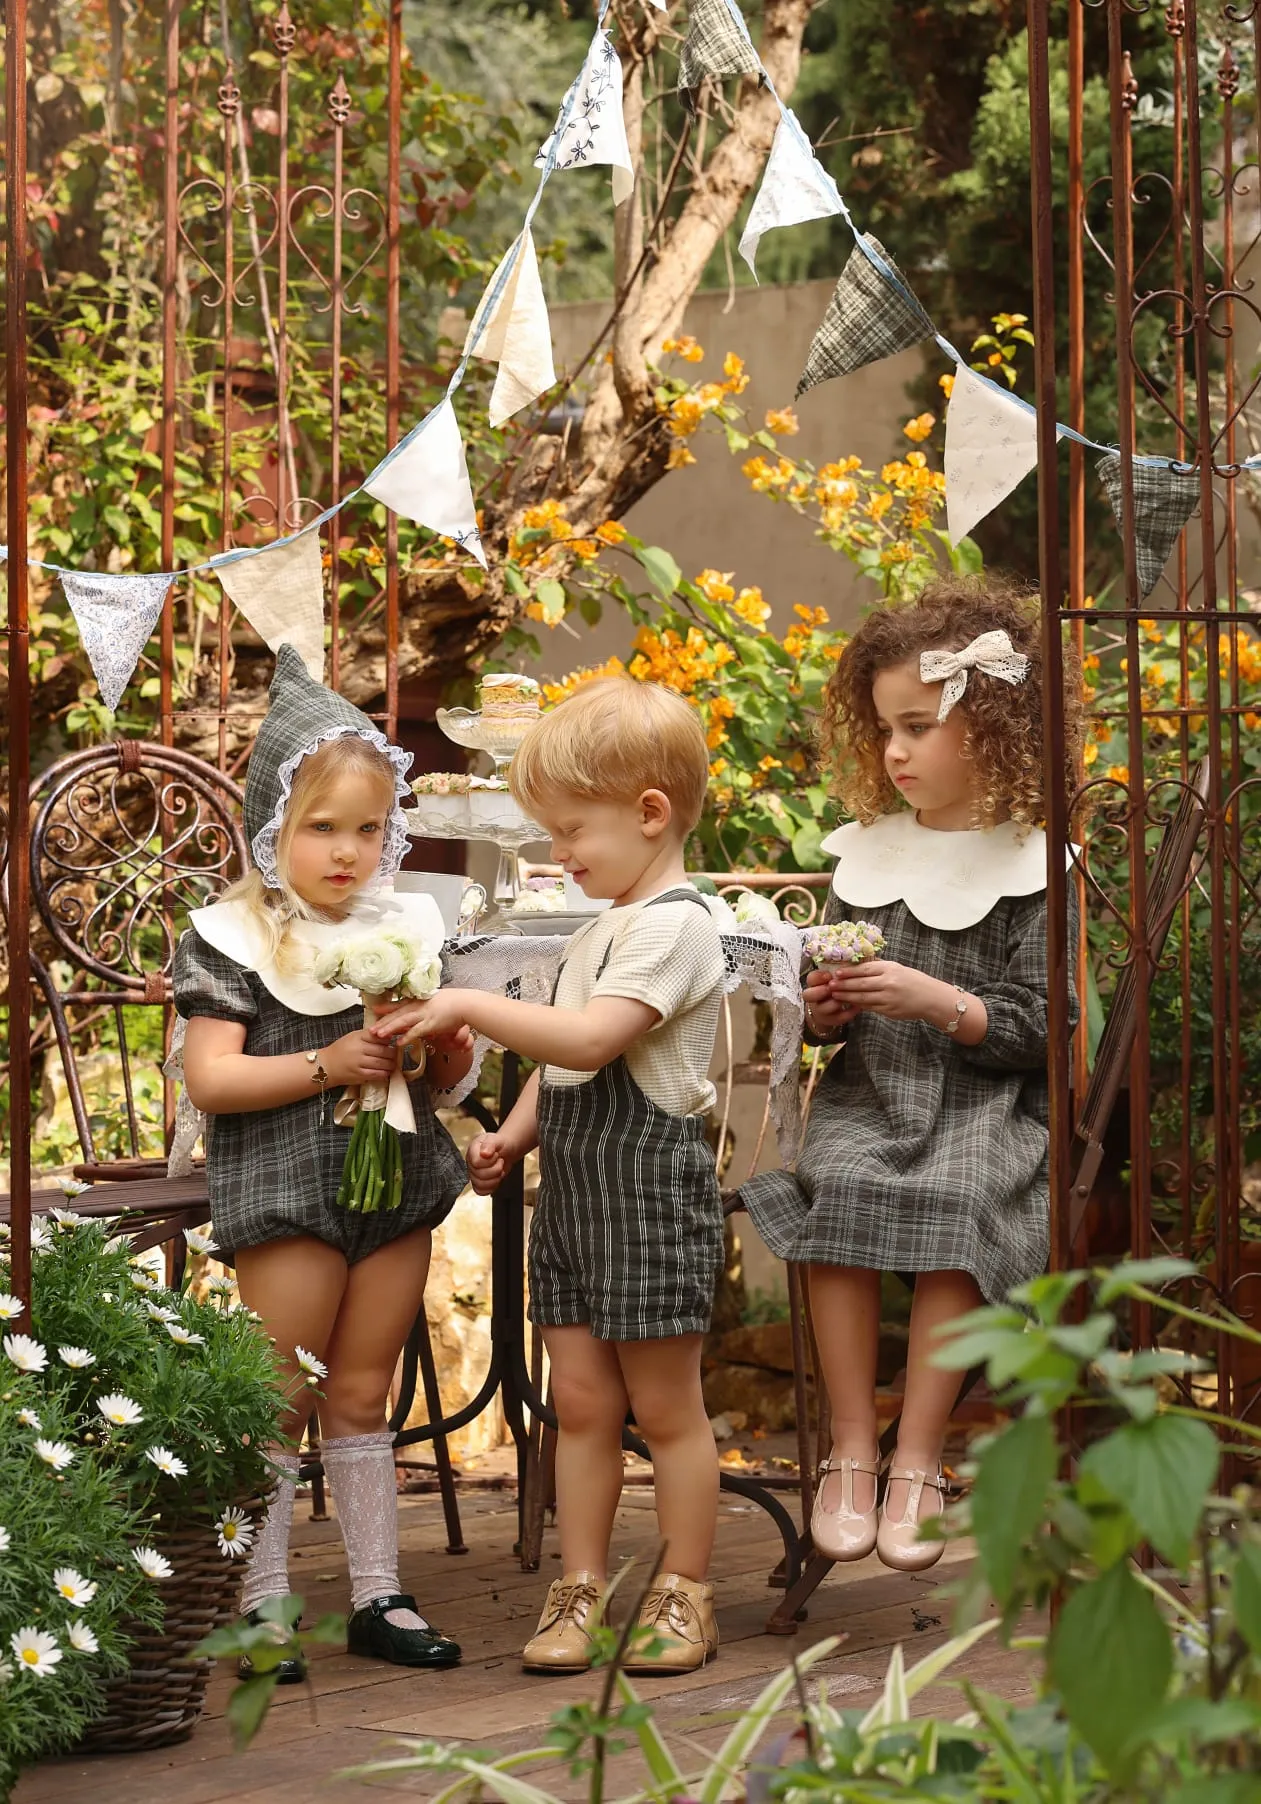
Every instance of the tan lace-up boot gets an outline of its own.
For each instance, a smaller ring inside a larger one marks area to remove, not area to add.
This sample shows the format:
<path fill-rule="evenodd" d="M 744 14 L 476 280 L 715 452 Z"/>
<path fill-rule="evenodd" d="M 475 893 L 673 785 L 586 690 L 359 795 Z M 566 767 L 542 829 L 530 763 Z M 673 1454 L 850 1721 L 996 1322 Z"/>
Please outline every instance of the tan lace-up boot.
<path fill-rule="evenodd" d="M 665 1674 L 697 1670 L 716 1655 L 720 1641 L 713 1608 L 713 1585 L 669 1573 L 657 1577 L 640 1611 L 638 1629 L 649 1631 L 659 1650 L 649 1654 L 632 1649 L 625 1663 L 627 1671 Z"/>
<path fill-rule="evenodd" d="M 589 1630 L 599 1623 L 605 1586 L 588 1570 L 562 1576 L 551 1584 L 536 1633 L 523 1651 L 522 1664 L 526 1671 L 570 1673 L 589 1670 L 592 1662 L 592 1648 Z"/>

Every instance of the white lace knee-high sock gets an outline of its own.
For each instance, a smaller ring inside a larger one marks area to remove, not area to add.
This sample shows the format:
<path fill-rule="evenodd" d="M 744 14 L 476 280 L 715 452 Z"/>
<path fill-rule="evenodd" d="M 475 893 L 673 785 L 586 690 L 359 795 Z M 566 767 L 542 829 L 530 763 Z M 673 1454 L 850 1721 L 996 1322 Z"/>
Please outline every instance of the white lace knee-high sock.
<path fill-rule="evenodd" d="M 299 1457 L 288 1452 L 272 1450 L 268 1457 L 279 1471 L 263 1522 L 255 1539 L 239 1606 L 241 1614 L 247 1614 L 265 1601 L 289 1594 L 288 1552 L 299 1464 Z"/>
<path fill-rule="evenodd" d="M 353 1609 L 358 1610 L 380 1597 L 399 1594 L 397 1499 L 391 1434 L 383 1430 L 376 1433 L 323 1440 L 321 1452 L 326 1475 L 333 1496 L 347 1554 Z M 403 1608 L 390 1611 L 386 1619 L 397 1627 L 416 1629 L 430 1626 L 419 1615 Z"/>

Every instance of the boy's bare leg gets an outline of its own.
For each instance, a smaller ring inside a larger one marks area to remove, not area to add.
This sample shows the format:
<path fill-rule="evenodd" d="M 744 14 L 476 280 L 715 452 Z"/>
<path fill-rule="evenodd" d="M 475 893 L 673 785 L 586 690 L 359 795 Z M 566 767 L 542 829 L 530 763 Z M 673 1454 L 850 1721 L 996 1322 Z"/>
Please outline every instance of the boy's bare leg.
<path fill-rule="evenodd" d="M 609 1547 L 623 1482 L 621 1435 L 629 1403 L 615 1346 L 595 1339 L 586 1324 L 542 1329 L 549 1358 L 553 1403 L 559 1424 L 556 1453 L 556 1485 L 562 1573 L 590 1572 L 600 1581 L 607 1579 Z"/>
<path fill-rule="evenodd" d="M 717 1450 L 702 1396 L 701 1374 L 702 1335 L 696 1334 L 651 1341 L 618 1343 L 616 1352 L 638 1430 L 648 1443 L 652 1457 L 658 1523 L 665 1546 L 662 1570 L 701 1582 L 706 1576 L 715 1537 L 719 1487 Z"/>

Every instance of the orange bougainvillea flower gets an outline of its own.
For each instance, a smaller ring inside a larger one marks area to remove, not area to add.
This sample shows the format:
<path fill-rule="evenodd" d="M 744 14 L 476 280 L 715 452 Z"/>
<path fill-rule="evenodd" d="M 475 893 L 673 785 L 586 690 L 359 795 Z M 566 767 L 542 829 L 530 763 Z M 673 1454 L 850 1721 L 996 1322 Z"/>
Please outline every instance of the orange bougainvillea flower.
<path fill-rule="evenodd" d="M 669 407 L 669 430 L 678 437 L 689 436 L 696 431 L 700 424 L 705 410 L 695 395 L 683 395 L 674 400 Z"/>
<path fill-rule="evenodd" d="M 665 340 L 662 345 L 662 353 L 667 355 L 676 354 L 688 362 L 695 363 L 702 361 L 705 354 L 703 349 L 694 338 L 688 335 L 679 335 Z"/>
<path fill-rule="evenodd" d="M 620 659 L 614 656 L 601 665 L 581 668 L 571 673 L 556 683 L 543 685 L 543 700 L 550 706 L 562 701 L 586 683 L 604 677 L 626 674 L 626 667 Z"/>
<path fill-rule="evenodd" d="M 936 416 L 929 412 L 924 412 L 907 422 L 903 428 L 904 435 L 911 439 L 915 443 L 921 443 L 930 435 L 936 423 Z"/>
<path fill-rule="evenodd" d="M 600 543 L 607 546 L 615 546 L 624 542 L 628 535 L 626 528 L 616 521 L 611 520 L 603 523 L 596 529 L 595 536 Z"/>
<path fill-rule="evenodd" d="M 735 599 L 735 591 L 731 584 L 732 572 L 720 573 L 711 569 L 705 569 L 696 577 L 696 584 L 710 601 L 717 603 L 732 603 Z"/>
<path fill-rule="evenodd" d="M 948 400 L 951 396 L 954 384 L 956 379 L 954 373 L 947 373 L 940 376 L 937 383 Z"/>
<path fill-rule="evenodd" d="M 765 602 L 761 589 L 755 586 L 742 589 L 733 605 L 735 613 L 748 624 L 760 629 L 769 617 L 771 612 L 770 606 Z"/>
<path fill-rule="evenodd" d="M 799 604 L 794 604 L 794 613 L 808 626 L 812 628 L 824 626 L 830 624 L 830 618 L 826 609 L 822 607 L 811 609 Z"/>
<path fill-rule="evenodd" d="M 765 416 L 765 426 L 771 433 L 782 436 L 793 436 L 799 431 L 799 422 L 794 409 L 790 405 L 779 409 L 770 409 Z"/>
<path fill-rule="evenodd" d="M 676 442 L 672 447 L 667 462 L 666 470 L 673 470 L 695 464 L 696 458 L 684 442 Z"/>

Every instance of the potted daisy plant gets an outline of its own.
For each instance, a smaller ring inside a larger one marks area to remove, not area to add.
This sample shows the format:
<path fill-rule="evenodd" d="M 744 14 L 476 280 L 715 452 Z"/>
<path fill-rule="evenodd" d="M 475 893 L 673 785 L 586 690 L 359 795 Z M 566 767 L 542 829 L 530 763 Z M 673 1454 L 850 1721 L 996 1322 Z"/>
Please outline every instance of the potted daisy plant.
<path fill-rule="evenodd" d="M 23 1763 L 74 1745 L 108 1750 L 157 1746 L 188 1736 L 201 1711 L 209 1661 L 187 1657 L 207 1633 L 231 1617 L 270 1471 L 266 1452 L 287 1403 L 271 1345 L 225 1281 L 214 1281 L 203 1301 L 165 1287 L 160 1253 L 134 1257 L 126 1240 L 112 1240 L 108 1227 L 63 1209 L 34 1225 L 30 1317 L 6 1291 L 0 1250 L 0 1804 Z M 202 1236 L 189 1236 L 198 1251 L 209 1246 Z"/>

